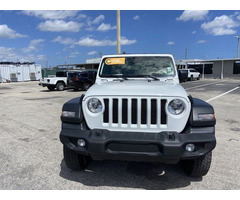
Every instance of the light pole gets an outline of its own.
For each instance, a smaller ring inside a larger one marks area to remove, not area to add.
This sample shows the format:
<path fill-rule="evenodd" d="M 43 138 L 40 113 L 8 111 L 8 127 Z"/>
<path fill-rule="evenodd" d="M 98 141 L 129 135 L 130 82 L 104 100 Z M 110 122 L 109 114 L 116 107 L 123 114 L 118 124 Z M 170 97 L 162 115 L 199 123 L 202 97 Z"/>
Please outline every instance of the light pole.
<path fill-rule="evenodd" d="M 121 43 L 120 36 L 120 10 L 117 10 L 117 54 L 120 54 L 121 52 L 121 44 L 120 41 Z"/>
<path fill-rule="evenodd" d="M 238 38 L 237 53 L 237 58 L 239 58 L 239 44 L 240 36 L 234 36 L 234 37 Z"/>

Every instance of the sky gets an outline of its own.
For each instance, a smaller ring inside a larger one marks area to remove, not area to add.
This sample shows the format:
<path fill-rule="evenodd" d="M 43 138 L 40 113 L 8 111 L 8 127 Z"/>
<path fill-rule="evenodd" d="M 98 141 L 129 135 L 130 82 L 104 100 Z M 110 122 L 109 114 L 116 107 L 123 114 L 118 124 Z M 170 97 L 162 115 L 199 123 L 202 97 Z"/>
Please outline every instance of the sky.
<path fill-rule="evenodd" d="M 25 62 L 35 62 L 42 65 L 42 67 L 53 67 L 59 64 L 81 63 L 85 63 L 87 59 L 100 57 L 98 55 L 116 54 L 117 50 L 116 45 L 116 10 L 0 10 L 0 61 Z M 238 40 L 235 36 L 240 35 L 240 11 L 234 10 L 121 10 L 121 51 L 128 53 L 170 53 L 177 59 L 202 59 L 233 58 L 237 56 L 237 44 Z"/>

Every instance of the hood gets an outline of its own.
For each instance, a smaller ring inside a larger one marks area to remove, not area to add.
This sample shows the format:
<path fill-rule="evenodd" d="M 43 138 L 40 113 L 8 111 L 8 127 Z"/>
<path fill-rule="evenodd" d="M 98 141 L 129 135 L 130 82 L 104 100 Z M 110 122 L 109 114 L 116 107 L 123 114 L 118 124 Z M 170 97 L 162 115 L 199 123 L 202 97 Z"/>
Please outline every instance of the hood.
<path fill-rule="evenodd" d="M 114 81 L 99 83 L 94 84 L 85 94 L 85 98 L 89 96 L 166 96 L 183 97 L 187 99 L 188 94 L 180 84 L 165 82 L 157 81 L 153 81 L 149 82 L 145 80 L 143 81 L 129 80 L 125 80 L 123 81 Z"/>

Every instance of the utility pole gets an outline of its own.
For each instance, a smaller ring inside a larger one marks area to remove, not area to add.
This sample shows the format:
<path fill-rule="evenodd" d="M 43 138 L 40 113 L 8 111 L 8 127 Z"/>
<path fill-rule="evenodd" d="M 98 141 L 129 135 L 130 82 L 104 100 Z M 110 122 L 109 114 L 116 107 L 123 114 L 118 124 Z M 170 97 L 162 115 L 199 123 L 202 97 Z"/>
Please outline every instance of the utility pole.
<path fill-rule="evenodd" d="M 186 60 L 188 56 L 187 53 L 188 55 L 187 49 L 186 47 L 185 52 L 185 58 Z"/>
<path fill-rule="evenodd" d="M 240 36 L 234 36 L 234 37 L 238 38 L 237 53 L 237 58 L 239 58 L 239 44 Z"/>
<path fill-rule="evenodd" d="M 120 10 L 117 10 L 117 54 L 120 54 L 121 52 L 121 43 L 120 34 L 121 36 L 120 31 Z"/>

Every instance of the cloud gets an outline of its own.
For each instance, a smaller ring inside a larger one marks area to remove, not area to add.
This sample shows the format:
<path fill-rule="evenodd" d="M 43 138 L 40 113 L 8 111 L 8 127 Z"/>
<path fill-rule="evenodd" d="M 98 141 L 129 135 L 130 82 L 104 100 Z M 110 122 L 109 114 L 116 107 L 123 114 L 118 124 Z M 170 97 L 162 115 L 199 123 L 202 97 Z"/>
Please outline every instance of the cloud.
<path fill-rule="evenodd" d="M 12 48 L 0 47 L 0 60 L 2 61 L 19 62 L 28 62 L 44 60 L 45 58 L 45 56 L 43 55 L 28 55 L 30 54 L 24 55 L 20 55 L 15 48 Z"/>
<path fill-rule="evenodd" d="M 133 20 L 139 20 L 141 18 L 139 17 L 141 16 L 137 15 L 133 17 Z"/>
<path fill-rule="evenodd" d="M 97 53 L 97 51 L 92 51 L 88 53 L 86 54 L 88 55 L 96 55 Z"/>
<path fill-rule="evenodd" d="M 92 22 L 94 24 L 98 24 L 104 20 L 105 18 L 105 16 L 103 15 L 99 15 L 99 16 L 95 18 Z"/>
<path fill-rule="evenodd" d="M 71 52 L 69 56 L 66 57 L 73 58 L 77 57 L 77 55 L 81 54 L 77 51 L 73 51 L 75 52 Z"/>
<path fill-rule="evenodd" d="M 16 54 L 14 52 L 15 49 L 13 48 L 0 47 L 0 60 L 3 61 L 17 61 L 17 59 L 18 59 Z"/>
<path fill-rule="evenodd" d="M 28 16 L 32 16 L 44 19 L 56 20 L 61 19 L 65 19 L 70 17 L 74 17 L 78 12 L 79 11 L 69 10 L 56 10 L 58 11 L 50 10 L 24 10 L 26 11 L 22 11 L 22 13 L 28 15 Z"/>
<path fill-rule="evenodd" d="M 94 27 L 90 26 L 91 27 L 88 27 L 84 30 L 90 31 L 94 31 Z"/>
<path fill-rule="evenodd" d="M 77 18 L 75 19 L 80 20 L 87 18 L 87 15 L 83 14 L 79 14 Z"/>
<path fill-rule="evenodd" d="M 102 32 L 106 32 L 110 30 L 116 29 L 116 26 L 112 26 L 109 24 L 102 23 L 97 29 L 97 30 Z"/>
<path fill-rule="evenodd" d="M 97 40 L 87 37 L 86 37 L 82 39 L 77 42 L 76 44 L 80 46 L 112 46 L 116 44 L 113 44 L 114 42 L 110 40 Z"/>
<path fill-rule="evenodd" d="M 174 45 L 176 43 L 174 41 L 170 41 L 166 44 L 169 45 Z"/>
<path fill-rule="evenodd" d="M 196 42 L 198 43 L 197 44 L 207 43 L 207 41 L 205 40 L 200 40 Z"/>
<path fill-rule="evenodd" d="M 43 22 L 38 25 L 38 29 L 42 31 L 60 32 L 64 31 L 67 32 L 78 32 L 82 26 L 82 24 L 72 21 L 66 22 L 62 20 L 48 20 L 44 22 Z"/>
<path fill-rule="evenodd" d="M 176 18 L 177 21 L 183 21 L 185 22 L 190 20 L 197 21 L 204 20 L 206 17 L 209 11 L 207 10 L 185 10 L 181 15 L 181 16 Z"/>
<path fill-rule="evenodd" d="M 216 36 L 225 35 L 229 35 L 237 33 L 236 29 L 235 28 L 239 26 L 240 26 L 240 24 L 239 22 L 234 20 L 232 17 L 224 15 L 223 15 L 219 17 L 215 17 L 215 19 L 214 20 L 210 22 L 204 23 L 201 26 L 201 28 L 209 34 Z"/>
<path fill-rule="evenodd" d="M 39 51 L 40 46 L 43 41 L 44 43 L 44 40 L 42 39 L 34 39 L 36 40 L 31 40 L 28 47 L 22 49 L 24 53 L 27 53 L 33 51 Z"/>
<path fill-rule="evenodd" d="M 92 21 L 91 17 L 88 17 L 86 20 L 86 26 L 88 27 L 84 28 L 88 31 L 92 31 L 95 30 L 94 26 L 92 25 L 96 25 L 102 22 L 105 18 L 105 16 L 104 15 L 100 15 L 97 17 L 93 20 Z"/>
<path fill-rule="evenodd" d="M 105 39 L 103 40 L 99 40 L 93 39 L 89 37 L 84 37 L 86 38 L 83 38 L 76 43 L 77 45 L 82 46 L 89 46 L 87 47 L 94 46 L 114 46 L 118 43 L 115 41 Z M 123 37 L 121 37 L 121 45 L 128 45 L 136 43 L 136 40 L 128 40 L 127 38 Z"/>
<path fill-rule="evenodd" d="M 11 39 L 20 38 L 24 38 L 28 37 L 27 35 L 23 35 L 18 33 L 15 31 L 11 29 L 5 24 L 4 25 L 0 25 L 0 38 L 6 38 Z"/>
<path fill-rule="evenodd" d="M 196 34 L 198 32 L 196 31 L 192 31 L 192 34 Z"/>
<path fill-rule="evenodd" d="M 76 41 L 74 39 L 70 38 L 62 38 L 61 36 L 57 36 L 56 38 L 51 41 L 53 42 L 57 42 L 61 44 L 68 45 L 73 45 Z"/>
<path fill-rule="evenodd" d="M 40 60 L 41 61 L 46 59 L 46 55 L 37 55 L 36 58 L 36 60 Z"/>
<path fill-rule="evenodd" d="M 137 42 L 136 40 L 129 40 L 125 37 L 122 36 L 121 39 L 121 45 L 129 45 L 133 44 Z"/>

